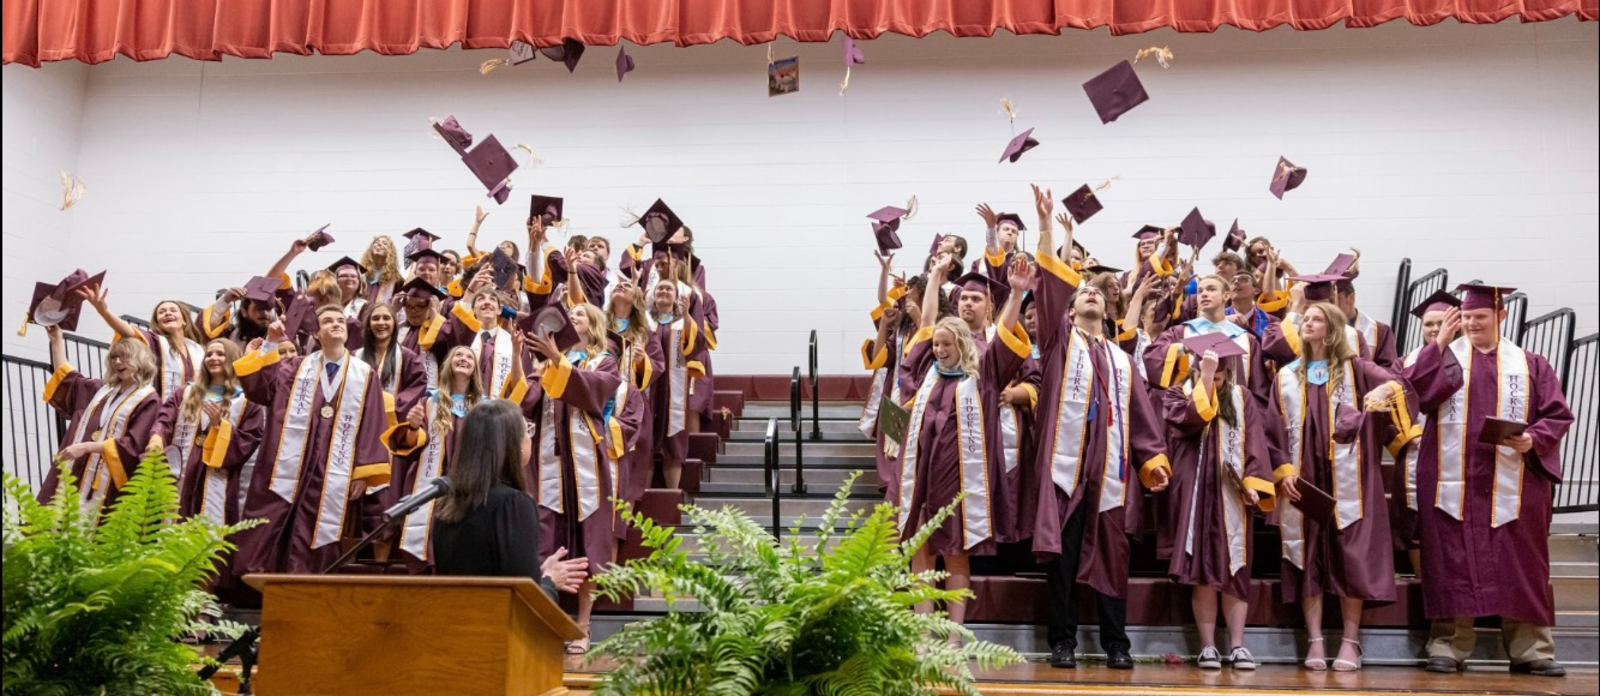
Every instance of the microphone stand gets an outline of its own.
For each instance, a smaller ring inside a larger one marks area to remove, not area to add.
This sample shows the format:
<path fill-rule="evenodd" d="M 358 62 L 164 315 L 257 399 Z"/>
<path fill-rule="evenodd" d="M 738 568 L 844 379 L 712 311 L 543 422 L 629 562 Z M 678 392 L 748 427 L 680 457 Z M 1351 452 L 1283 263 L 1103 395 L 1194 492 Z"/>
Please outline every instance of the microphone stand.
<path fill-rule="evenodd" d="M 230 659 L 238 657 L 241 663 L 239 696 L 251 696 L 251 674 L 258 656 L 259 648 L 257 644 L 260 637 L 259 627 L 250 627 L 216 657 L 217 666 L 208 666 L 198 671 L 198 676 L 203 680 L 209 680 L 219 669 L 220 665 Z M 404 519 L 404 515 L 385 515 L 382 524 L 362 537 L 359 541 L 321 572 L 325 575 L 334 573 L 352 561 L 360 551 L 368 546 L 377 538 L 395 526 L 396 523 Z"/>

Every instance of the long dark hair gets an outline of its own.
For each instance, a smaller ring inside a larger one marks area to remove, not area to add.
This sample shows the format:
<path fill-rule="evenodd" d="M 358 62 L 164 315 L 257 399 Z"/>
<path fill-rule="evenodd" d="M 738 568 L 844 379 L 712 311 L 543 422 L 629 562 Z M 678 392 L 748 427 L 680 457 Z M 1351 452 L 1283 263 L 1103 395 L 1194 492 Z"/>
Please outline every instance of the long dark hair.
<path fill-rule="evenodd" d="M 447 470 L 451 481 L 451 490 L 435 509 L 435 521 L 448 523 L 459 522 L 470 511 L 485 504 L 491 489 L 497 484 L 503 484 L 521 491 L 526 491 L 523 455 L 523 440 L 526 436 L 524 421 L 518 406 L 509 401 L 496 399 L 483 402 L 471 410 L 461 424 L 461 446 L 456 452 Z"/>
<path fill-rule="evenodd" d="M 400 343 L 396 334 L 399 327 L 398 318 L 392 309 L 381 305 L 367 308 L 363 320 L 363 345 L 360 356 L 362 360 L 370 366 L 377 367 L 381 358 L 380 383 L 386 388 L 399 388 L 395 382 L 396 372 L 395 359 Z M 372 328 L 372 317 L 380 307 L 389 311 L 393 327 L 387 344 L 381 357 L 375 349 L 378 341 Z"/>

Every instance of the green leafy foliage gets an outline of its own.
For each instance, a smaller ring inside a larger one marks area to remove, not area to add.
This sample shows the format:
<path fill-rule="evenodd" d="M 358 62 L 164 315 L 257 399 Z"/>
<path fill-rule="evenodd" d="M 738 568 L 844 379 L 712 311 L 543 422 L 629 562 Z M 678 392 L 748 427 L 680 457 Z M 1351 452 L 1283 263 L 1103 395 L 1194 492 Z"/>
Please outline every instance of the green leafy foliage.
<path fill-rule="evenodd" d="M 681 509 L 698 521 L 704 562 L 692 560 L 673 531 L 628 508 L 622 515 L 639 530 L 650 555 L 597 577 L 599 595 L 614 600 L 649 592 L 666 598 L 673 610 L 658 620 L 633 623 L 595 646 L 588 659 L 610 659 L 617 663 L 597 692 L 603 696 L 746 696 L 930 696 L 945 687 L 976 696 L 970 664 L 993 667 L 1022 661 L 1010 648 L 983 642 L 939 612 L 917 614 L 913 607 L 922 602 L 945 603 L 971 597 L 967 590 L 949 591 L 937 588 L 943 572 L 910 573 L 910 559 L 961 501 L 945 508 L 908 539 L 900 540 L 895 508 L 885 503 L 849 517 L 841 534 L 836 531 L 857 472 L 846 481 L 821 521 L 814 541 L 804 541 L 797 530 L 784 545 L 746 515 L 730 507 L 714 511 L 686 505 Z M 687 611 L 676 603 L 693 598 L 703 609 Z M 962 648 L 950 645 L 951 636 L 962 638 Z"/>
<path fill-rule="evenodd" d="M 203 589 L 225 554 L 234 548 L 226 537 L 255 524 L 218 525 L 203 517 L 178 520 L 178 487 L 163 456 L 154 453 L 143 460 L 103 518 L 81 505 L 80 490 L 67 462 L 59 462 L 60 484 L 50 503 L 38 503 L 26 483 L 8 474 L 4 477 L 5 501 L 3 578 L 3 695 L 158 695 L 209 694 L 215 691 L 196 677 L 196 666 L 208 662 L 195 647 L 180 642 L 189 633 L 202 631 L 235 638 L 244 627 L 219 620 L 220 611 L 213 597 Z"/>

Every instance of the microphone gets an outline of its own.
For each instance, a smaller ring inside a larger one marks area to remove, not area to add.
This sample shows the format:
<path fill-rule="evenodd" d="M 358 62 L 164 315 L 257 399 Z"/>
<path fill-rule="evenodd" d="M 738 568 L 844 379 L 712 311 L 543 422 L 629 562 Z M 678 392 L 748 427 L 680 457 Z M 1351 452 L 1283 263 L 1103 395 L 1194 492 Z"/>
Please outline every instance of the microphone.
<path fill-rule="evenodd" d="M 445 476 L 440 476 L 433 479 L 424 487 L 417 490 L 412 494 L 402 499 L 395 505 L 384 511 L 383 517 L 386 522 L 391 522 L 404 517 L 421 508 L 426 504 L 449 493 L 451 486 L 449 478 Z"/>

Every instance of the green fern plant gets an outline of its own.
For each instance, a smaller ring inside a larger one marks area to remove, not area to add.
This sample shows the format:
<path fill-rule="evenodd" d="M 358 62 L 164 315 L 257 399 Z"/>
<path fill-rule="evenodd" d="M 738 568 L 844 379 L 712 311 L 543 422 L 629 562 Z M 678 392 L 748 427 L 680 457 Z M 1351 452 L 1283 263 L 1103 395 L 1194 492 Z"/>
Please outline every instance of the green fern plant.
<path fill-rule="evenodd" d="M 822 518 L 814 538 L 804 539 L 797 522 L 787 543 L 781 543 L 746 515 L 730 507 L 712 511 L 687 504 L 681 508 L 697 520 L 705 562 L 692 560 L 671 528 L 659 526 L 644 515 L 623 507 L 623 517 L 639 530 L 651 554 L 597 577 L 599 595 L 613 600 L 653 591 L 665 597 L 672 609 L 661 619 L 633 623 L 595 646 L 587 660 L 610 659 L 618 666 L 606 674 L 598 691 L 601 696 L 747 696 L 931 696 L 941 687 L 976 696 L 970 664 L 993 667 L 1022 661 L 1010 648 L 983 642 L 939 612 L 918 615 L 913 608 L 921 602 L 945 603 L 971 597 L 967 590 L 949 591 L 937 588 L 943 572 L 910 573 L 910 559 L 961 501 L 946 507 L 908 539 L 899 540 L 895 508 L 885 503 L 847 517 L 842 534 L 836 534 L 856 472 L 847 480 Z M 700 611 L 683 610 L 675 605 L 691 597 L 703 607 Z M 962 638 L 962 648 L 950 645 L 951 636 Z"/>
<path fill-rule="evenodd" d="M 67 462 L 59 462 L 60 484 L 50 503 L 39 503 L 26 483 L 9 474 L 4 476 L 5 504 L 3 576 L 3 694 L 75 695 L 214 694 L 214 689 L 196 676 L 196 666 L 210 662 L 194 647 L 180 642 L 183 637 L 197 631 L 235 638 L 244 627 L 220 620 L 220 609 L 205 587 L 225 553 L 235 548 L 226 537 L 255 523 L 220 526 L 202 517 L 178 520 L 178 487 L 162 454 L 147 455 L 102 519 L 81 505 L 79 488 Z"/>

